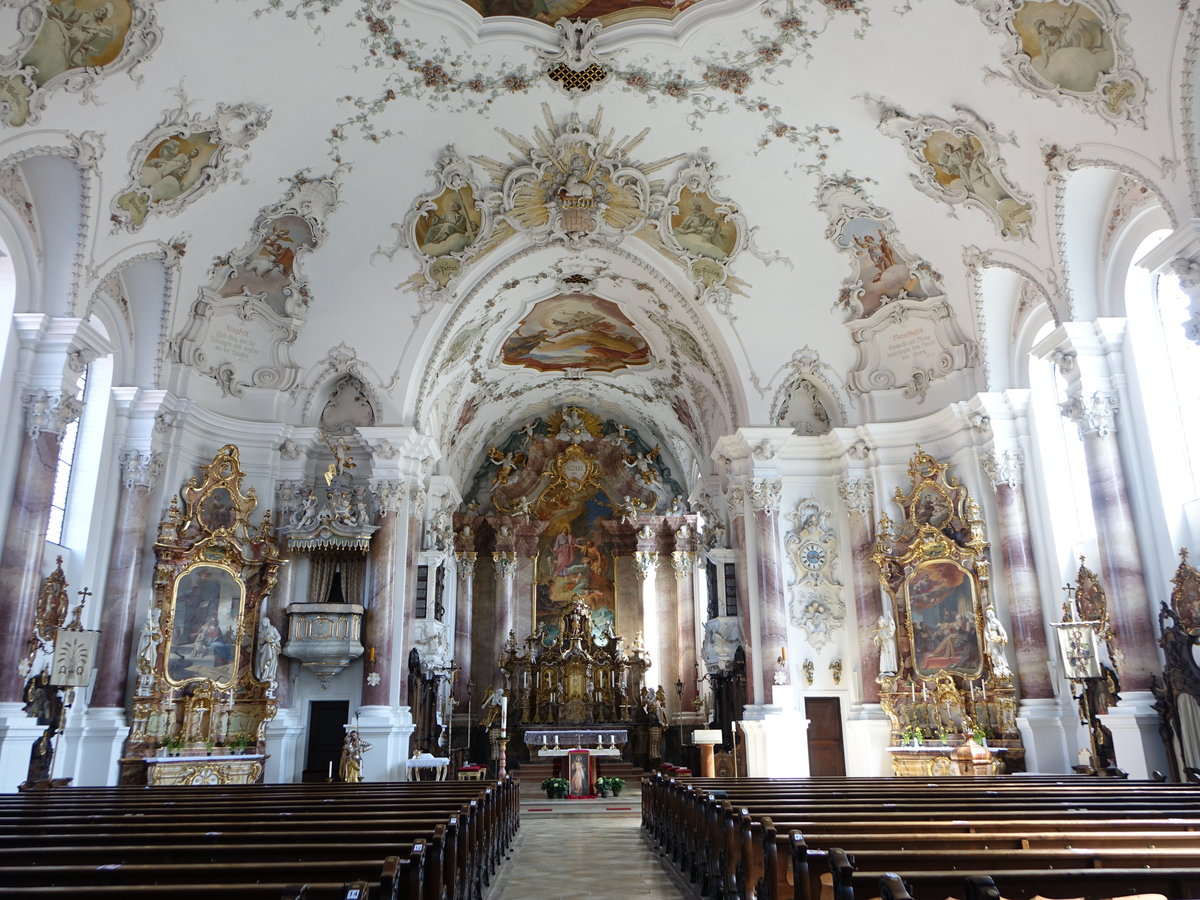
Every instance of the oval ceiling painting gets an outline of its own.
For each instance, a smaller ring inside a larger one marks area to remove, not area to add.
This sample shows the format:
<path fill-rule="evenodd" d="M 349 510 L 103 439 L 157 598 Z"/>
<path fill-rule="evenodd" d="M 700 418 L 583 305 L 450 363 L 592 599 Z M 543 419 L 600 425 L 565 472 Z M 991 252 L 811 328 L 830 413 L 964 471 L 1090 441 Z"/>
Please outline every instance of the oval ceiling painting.
<path fill-rule="evenodd" d="M 515 16 L 534 19 L 551 25 L 563 17 L 575 19 L 599 19 L 606 25 L 635 18 L 648 18 L 669 19 L 705 0 L 462 0 L 485 17 L 498 16 Z"/>
<path fill-rule="evenodd" d="M 615 303 L 592 295 L 569 294 L 538 301 L 505 341 L 502 350 L 503 363 L 522 366 L 545 372 L 583 369 L 609 373 L 625 367 L 646 365 L 651 361 L 648 343 Z"/>

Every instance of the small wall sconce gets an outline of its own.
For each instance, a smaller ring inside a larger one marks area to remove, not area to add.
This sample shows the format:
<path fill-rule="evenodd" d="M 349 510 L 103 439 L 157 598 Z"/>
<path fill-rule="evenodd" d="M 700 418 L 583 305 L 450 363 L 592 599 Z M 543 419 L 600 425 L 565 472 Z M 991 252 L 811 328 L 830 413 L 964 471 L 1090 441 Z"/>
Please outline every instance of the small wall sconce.
<path fill-rule="evenodd" d="M 806 659 L 802 666 L 806 682 L 808 686 L 812 686 L 814 678 L 814 662 L 810 659 Z"/>
<path fill-rule="evenodd" d="M 829 668 L 832 673 L 834 686 L 839 685 L 842 675 L 842 660 L 839 658 L 831 661 L 829 665 Z"/>

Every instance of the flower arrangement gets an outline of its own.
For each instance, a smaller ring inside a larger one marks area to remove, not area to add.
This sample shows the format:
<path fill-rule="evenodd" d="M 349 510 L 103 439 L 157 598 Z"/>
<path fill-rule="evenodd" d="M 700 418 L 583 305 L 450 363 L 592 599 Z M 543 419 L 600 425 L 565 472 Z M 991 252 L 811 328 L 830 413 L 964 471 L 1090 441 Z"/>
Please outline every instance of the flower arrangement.
<path fill-rule="evenodd" d="M 920 726 L 910 724 L 905 726 L 901 732 L 901 738 L 906 744 L 917 745 L 924 739 L 925 735 L 924 729 Z"/>
<path fill-rule="evenodd" d="M 244 754 L 250 743 L 250 736 L 243 732 L 237 732 L 228 736 L 226 743 L 232 752 L 236 754 Z"/>
<path fill-rule="evenodd" d="M 619 795 L 626 783 L 624 779 L 613 776 L 611 777 L 603 777 L 597 778 L 595 785 L 596 793 L 603 797 L 610 794 L 615 797 Z"/>
<path fill-rule="evenodd" d="M 569 787 L 569 783 L 566 779 L 558 777 L 545 778 L 541 783 L 541 787 L 547 794 L 548 798 L 553 799 L 560 799 L 565 797 Z"/>
<path fill-rule="evenodd" d="M 178 755 L 184 746 L 185 742 L 182 736 L 173 736 L 163 740 L 161 745 L 168 755 Z"/>

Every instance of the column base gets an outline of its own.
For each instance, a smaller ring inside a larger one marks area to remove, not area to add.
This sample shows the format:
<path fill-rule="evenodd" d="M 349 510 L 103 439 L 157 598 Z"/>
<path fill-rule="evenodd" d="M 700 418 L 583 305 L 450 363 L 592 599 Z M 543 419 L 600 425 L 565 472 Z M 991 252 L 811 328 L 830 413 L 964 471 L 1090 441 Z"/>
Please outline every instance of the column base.
<path fill-rule="evenodd" d="M 1023 699 L 1019 705 L 1016 721 L 1025 749 L 1025 764 L 1027 772 L 1049 774 L 1070 773 L 1075 762 L 1075 744 L 1079 730 L 1076 711 L 1062 709 L 1057 699 L 1051 698 Z"/>
<path fill-rule="evenodd" d="M 27 779 L 31 748 L 34 742 L 44 732 L 44 727 L 38 725 L 36 720 L 23 713 L 23 704 L 14 702 L 0 703 L 0 792 L 16 792 L 18 786 Z"/>
<path fill-rule="evenodd" d="M 300 739 L 305 730 L 300 711 L 295 708 L 283 708 L 278 710 L 275 717 L 268 722 L 264 730 L 267 757 L 264 775 L 264 783 L 295 783 L 300 780 L 299 775 L 300 763 L 298 758 L 300 750 Z"/>
<path fill-rule="evenodd" d="M 891 761 L 887 749 L 891 743 L 891 722 L 878 704 L 863 703 L 857 706 L 852 717 L 844 723 L 844 741 L 846 749 L 846 770 L 848 776 L 862 776 L 875 777 L 892 775 Z"/>
<path fill-rule="evenodd" d="M 775 704 L 745 707 L 744 720 L 740 723 L 745 734 L 747 775 L 751 777 L 797 777 L 809 774 L 809 762 L 807 748 L 807 719 L 796 709 L 791 686 L 776 686 L 771 690 Z"/>
<path fill-rule="evenodd" d="M 372 749 L 364 754 L 362 772 L 363 781 L 387 782 L 407 780 L 407 767 L 408 749 L 415 725 L 408 707 L 362 706 L 356 711 L 354 724 L 363 740 L 372 745 Z"/>
<path fill-rule="evenodd" d="M 99 707 L 87 709 L 69 725 L 59 740 L 57 754 L 61 759 L 61 765 L 56 765 L 56 770 L 67 776 L 74 776 L 73 784 L 81 786 L 112 786 L 118 783 L 118 761 L 122 754 L 130 729 L 126 719 L 126 711 L 122 708 Z"/>
<path fill-rule="evenodd" d="M 1133 691 L 1123 693 L 1119 704 L 1098 717 L 1112 734 L 1117 765 L 1129 773 L 1131 779 L 1148 779 L 1152 771 L 1169 772 L 1167 752 L 1159 733 L 1160 718 L 1153 707 L 1155 700 L 1149 691 Z"/>

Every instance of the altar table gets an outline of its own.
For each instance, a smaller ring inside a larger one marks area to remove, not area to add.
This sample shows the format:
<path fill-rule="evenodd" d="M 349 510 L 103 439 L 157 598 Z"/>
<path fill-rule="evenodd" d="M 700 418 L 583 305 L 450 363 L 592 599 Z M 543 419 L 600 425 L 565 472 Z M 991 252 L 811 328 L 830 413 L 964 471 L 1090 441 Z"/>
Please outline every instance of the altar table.
<path fill-rule="evenodd" d="M 436 770 L 436 781 L 446 780 L 450 762 L 449 757 L 435 757 L 429 754 L 422 754 L 405 761 L 406 771 L 406 780 L 413 780 L 411 769 L 431 769 Z"/>

